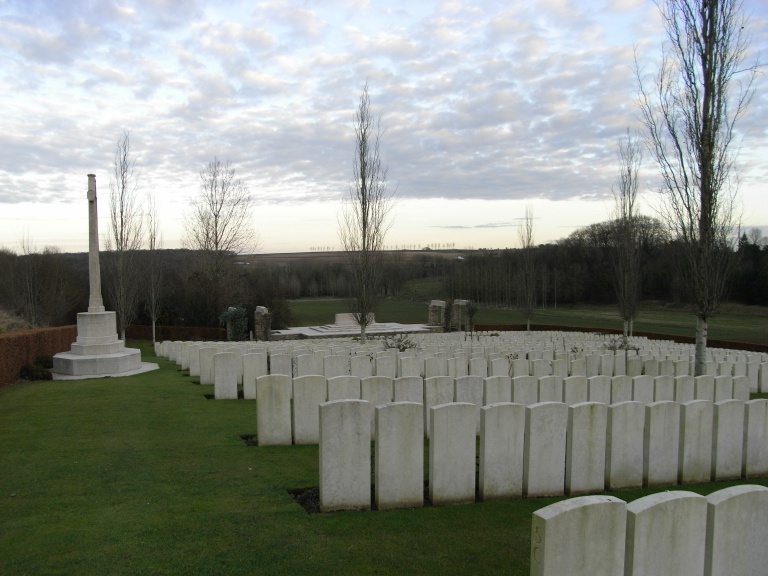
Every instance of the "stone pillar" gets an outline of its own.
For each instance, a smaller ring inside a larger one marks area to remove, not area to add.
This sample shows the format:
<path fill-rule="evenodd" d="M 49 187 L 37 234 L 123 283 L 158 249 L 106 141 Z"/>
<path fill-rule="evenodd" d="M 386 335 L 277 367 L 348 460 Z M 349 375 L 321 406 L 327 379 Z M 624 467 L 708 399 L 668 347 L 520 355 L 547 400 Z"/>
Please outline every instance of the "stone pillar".
<path fill-rule="evenodd" d="M 443 324 L 445 307 L 445 301 L 439 300 L 431 300 L 429 307 L 429 311 L 428 324 L 431 326 L 442 326 Z"/>
<path fill-rule="evenodd" d="M 466 306 L 468 301 L 461 299 L 455 299 L 453 303 L 451 311 L 451 327 L 455 327 L 456 329 L 461 330 L 465 314 Z"/>
<path fill-rule="evenodd" d="M 98 220 L 96 182 L 96 178 L 94 174 L 88 174 L 88 190 L 87 194 L 89 215 L 89 274 L 90 292 L 88 312 L 105 312 L 101 290 L 99 251 Z"/>
<path fill-rule="evenodd" d="M 269 340 L 271 318 L 267 308 L 262 306 L 256 306 L 254 314 L 254 336 L 257 341 L 265 341 Z"/>

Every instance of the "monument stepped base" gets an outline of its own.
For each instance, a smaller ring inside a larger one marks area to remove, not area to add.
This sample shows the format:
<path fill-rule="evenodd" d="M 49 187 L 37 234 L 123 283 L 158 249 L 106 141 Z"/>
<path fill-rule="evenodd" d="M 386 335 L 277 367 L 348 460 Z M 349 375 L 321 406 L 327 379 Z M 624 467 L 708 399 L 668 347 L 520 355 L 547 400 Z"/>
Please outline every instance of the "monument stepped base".
<path fill-rule="evenodd" d="M 71 376 L 82 376 L 91 375 L 95 376 L 116 375 L 140 369 L 142 364 L 140 350 L 122 347 L 122 351 L 116 353 L 96 355 L 82 355 L 71 352 L 67 352 L 56 354 L 53 359 L 53 372 Z"/>
<path fill-rule="evenodd" d="M 82 378 L 129 375 L 157 369 L 157 364 L 142 363 L 140 350 L 132 348 L 125 348 L 123 341 L 118 339 L 116 331 L 116 312 L 100 311 L 79 313 L 77 318 L 78 332 L 77 342 L 73 343 L 70 351 L 57 354 L 53 358 L 53 375 L 55 379 Z"/>

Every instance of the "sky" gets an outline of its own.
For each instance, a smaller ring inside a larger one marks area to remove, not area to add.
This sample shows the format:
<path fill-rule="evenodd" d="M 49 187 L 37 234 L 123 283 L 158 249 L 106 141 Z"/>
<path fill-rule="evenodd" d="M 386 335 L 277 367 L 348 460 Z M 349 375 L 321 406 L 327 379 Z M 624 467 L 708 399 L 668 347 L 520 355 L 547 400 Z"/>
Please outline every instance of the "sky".
<path fill-rule="evenodd" d="M 396 199 L 386 243 L 389 247 L 450 245 L 460 248 L 501 248 L 518 246 L 518 229 L 527 205 L 533 209 L 535 242 L 551 242 L 610 216 L 618 170 L 617 145 L 625 130 L 639 128 L 634 54 L 647 80 L 658 62 L 665 37 L 657 7 L 647 0 L 380 1 L 376 0 L 266 1 L 151 0 L 106 1 L 0 0 L 0 246 L 19 252 L 24 239 L 35 249 L 54 245 L 64 252 L 87 251 L 87 173 L 96 174 L 102 237 L 109 226 L 109 186 L 117 140 L 128 131 L 132 155 L 140 169 L 140 199 L 153 192 L 158 209 L 164 248 L 181 248 L 186 216 L 197 193 L 199 172 L 215 158 L 230 162 L 254 198 L 253 226 L 260 238 L 255 250 L 266 253 L 338 248 L 338 218 L 351 177 L 354 146 L 353 115 L 363 86 L 368 83 L 372 112 L 382 120 L 381 152 Z M 743 228 L 761 227 L 768 236 L 768 69 L 762 70 L 750 108 L 738 125 L 740 197 Z M 748 61 L 768 61 L 768 4 L 763 0 L 743 0 L 751 38 Z M 658 205 L 657 172 L 647 153 L 641 171 L 641 211 L 653 216 Z"/>

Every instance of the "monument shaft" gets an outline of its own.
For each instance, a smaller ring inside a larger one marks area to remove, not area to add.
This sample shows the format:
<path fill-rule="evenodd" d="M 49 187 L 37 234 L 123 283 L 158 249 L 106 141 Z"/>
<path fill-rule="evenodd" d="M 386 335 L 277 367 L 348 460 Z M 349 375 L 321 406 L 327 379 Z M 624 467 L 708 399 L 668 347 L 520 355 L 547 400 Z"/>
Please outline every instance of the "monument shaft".
<path fill-rule="evenodd" d="M 96 183 L 96 178 L 94 174 L 88 174 L 88 191 L 87 196 L 89 203 L 89 273 L 90 291 L 88 312 L 105 312 L 102 296 L 101 287 L 99 254 L 98 220 Z"/>

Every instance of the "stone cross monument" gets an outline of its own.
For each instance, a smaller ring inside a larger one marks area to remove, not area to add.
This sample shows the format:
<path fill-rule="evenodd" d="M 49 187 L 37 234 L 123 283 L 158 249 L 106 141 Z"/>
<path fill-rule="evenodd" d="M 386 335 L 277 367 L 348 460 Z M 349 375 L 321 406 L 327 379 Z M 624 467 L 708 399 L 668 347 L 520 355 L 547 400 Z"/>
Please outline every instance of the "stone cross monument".
<path fill-rule="evenodd" d="M 55 378 L 115 376 L 157 369 L 157 364 L 142 363 L 139 349 L 125 348 L 123 340 L 119 340 L 116 329 L 116 313 L 112 311 L 105 311 L 101 290 L 96 183 L 95 175 L 88 174 L 89 254 L 89 279 L 90 289 L 89 306 L 87 312 L 78 313 L 77 320 L 78 335 L 76 342 L 72 344 L 70 352 L 63 352 L 55 355 L 53 359 L 53 373 Z"/>
<path fill-rule="evenodd" d="M 89 271 L 90 293 L 88 312 L 104 312 L 105 310 L 102 299 L 99 254 L 98 225 L 97 197 L 96 190 L 96 178 L 94 174 L 88 174 L 88 190 L 87 195 L 89 210 Z"/>

